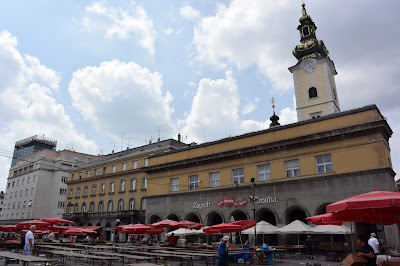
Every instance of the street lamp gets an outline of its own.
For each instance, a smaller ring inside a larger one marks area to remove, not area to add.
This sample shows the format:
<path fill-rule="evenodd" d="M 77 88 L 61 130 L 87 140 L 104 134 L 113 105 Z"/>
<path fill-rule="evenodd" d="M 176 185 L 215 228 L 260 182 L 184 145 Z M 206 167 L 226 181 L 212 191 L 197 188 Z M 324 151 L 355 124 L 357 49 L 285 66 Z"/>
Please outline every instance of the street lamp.
<path fill-rule="evenodd" d="M 256 220 L 256 209 L 255 205 L 258 200 L 258 197 L 255 197 L 255 189 L 256 185 L 255 182 L 255 178 L 250 178 L 251 185 L 250 183 L 250 185 L 252 189 L 252 196 L 249 196 L 250 201 L 254 202 L 253 203 L 253 216 L 255 222 Z M 255 244 L 256 247 L 257 245 L 257 237 L 256 226 L 254 226 Z"/>

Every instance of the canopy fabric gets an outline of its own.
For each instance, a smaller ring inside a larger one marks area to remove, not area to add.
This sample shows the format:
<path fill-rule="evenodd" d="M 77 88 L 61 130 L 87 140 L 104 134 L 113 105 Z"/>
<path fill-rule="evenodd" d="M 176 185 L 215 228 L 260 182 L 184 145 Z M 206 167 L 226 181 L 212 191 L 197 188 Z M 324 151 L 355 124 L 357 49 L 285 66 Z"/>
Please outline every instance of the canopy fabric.
<path fill-rule="evenodd" d="M 28 228 L 32 225 L 35 225 L 37 228 L 38 229 L 44 228 L 49 226 L 50 224 L 46 222 L 39 220 L 28 220 L 30 221 L 26 221 L 16 224 L 17 228 L 22 229 L 30 229 Z"/>
<path fill-rule="evenodd" d="M 302 234 L 309 233 L 312 231 L 312 227 L 304 223 L 299 220 L 296 220 L 291 223 L 283 227 L 278 229 L 279 234 L 280 233 L 287 234 Z"/>
<path fill-rule="evenodd" d="M 221 234 L 226 233 L 239 232 L 252 227 L 256 225 L 256 222 L 253 220 L 241 220 L 243 221 L 239 221 L 230 223 L 224 223 L 211 226 L 203 228 L 203 232 L 207 233 L 208 234 Z"/>
<path fill-rule="evenodd" d="M 18 229 L 16 225 L 0 225 L 0 231 L 3 232 L 18 232 L 21 230 L 19 229 Z"/>
<path fill-rule="evenodd" d="M 385 225 L 389 225 L 400 222 L 395 216 L 391 215 L 381 215 L 362 210 L 355 211 L 343 211 L 336 213 L 328 213 L 320 215 L 309 217 L 305 219 L 314 224 L 320 225 L 325 224 L 329 224 L 340 225 L 344 222 L 362 222 L 374 224 Z"/>
<path fill-rule="evenodd" d="M 152 227 L 159 228 L 171 227 L 175 228 L 179 228 L 180 226 L 179 222 L 172 220 L 167 220 L 169 219 L 161 221 L 151 224 Z"/>
<path fill-rule="evenodd" d="M 349 234 L 351 233 L 351 229 L 348 227 L 344 225 L 339 226 L 337 225 L 318 225 L 314 227 L 313 227 L 311 232 L 309 233 L 314 234 Z"/>
<path fill-rule="evenodd" d="M 279 229 L 279 228 L 269 223 L 264 221 L 261 221 L 256 224 L 256 230 L 257 234 L 276 234 Z M 254 234 L 254 228 L 250 228 L 240 232 L 243 234 Z"/>
<path fill-rule="evenodd" d="M 41 220 L 50 224 L 66 224 L 75 225 L 75 223 L 69 220 L 68 220 L 61 218 L 56 217 L 52 218 L 42 218 Z"/>
<path fill-rule="evenodd" d="M 374 190 L 374 191 L 345 199 L 331 204 L 326 207 L 327 212 L 337 212 L 347 210 L 366 210 L 366 209 L 377 212 L 381 211 L 383 215 L 385 213 L 393 215 L 397 215 L 400 214 L 400 192 L 395 192 Z"/>
<path fill-rule="evenodd" d="M 165 235 L 168 236 L 172 235 L 172 233 L 176 236 L 180 236 L 195 235 L 202 234 L 199 231 L 201 230 L 192 230 L 183 228 L 179 228 L 179 229 L 166 233 Z"/>

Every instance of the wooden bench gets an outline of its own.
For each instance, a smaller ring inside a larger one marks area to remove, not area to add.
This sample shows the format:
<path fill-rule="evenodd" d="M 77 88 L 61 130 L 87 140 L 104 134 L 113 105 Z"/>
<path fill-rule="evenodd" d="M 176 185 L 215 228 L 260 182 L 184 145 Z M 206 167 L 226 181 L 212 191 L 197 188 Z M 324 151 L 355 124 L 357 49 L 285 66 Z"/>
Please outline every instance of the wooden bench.
<path fill-rule="evenodd" d="M 92 265 L 94 265 L 94 261 L 96 260 L 100 260 L 102 266 L 104 260 L 107 261 L 107 265 L 111 265 L 111 264 L 113 260 L 118 260 L 120 259 L 115 257 L 109 256 L 98 256 L 86 254 L 77 253 L 73 252 L 61 251 L 47 251 L 47 253 L 55 254 L 56 255 L 60 255 L 61 257 L 62 262 L 66 264 L 66 261 L 68 257 L 82 258 L 92 261 Z"/>
<path fill-rule="evenodd" d="M 5 257 L 6 259 L 5 261 L 5 265 L 8 265 L 8 259 L 15 259 L 21 261 L 23 266 L 28 265 L 30 261 L 31 262 L 53 262 L 54 260 L 32 256 L 25 255 L 11 252 L 3 251 L 1 252 L 0 253 L 0 257 Z"/>
<path fill-rule="evenodd" d="M 122 258 L 123 262 L 123 266 L 124 264 L 124 259 L 127 258 L 129 263 L 129 259 L 133 259 L 137 261 L 135 262 L 146 260 L 148 260 L 150 264 L 150 262 L 152 259 L 156 259 L 156 257 L 148 256 L 141 256 L 128 254 L 118 253 L 107 253 L 107 256 L 114 256 Z M 88 252 L 91 254 L 99 255 L 103 255 L 105 253 L 103 252 Z"/>

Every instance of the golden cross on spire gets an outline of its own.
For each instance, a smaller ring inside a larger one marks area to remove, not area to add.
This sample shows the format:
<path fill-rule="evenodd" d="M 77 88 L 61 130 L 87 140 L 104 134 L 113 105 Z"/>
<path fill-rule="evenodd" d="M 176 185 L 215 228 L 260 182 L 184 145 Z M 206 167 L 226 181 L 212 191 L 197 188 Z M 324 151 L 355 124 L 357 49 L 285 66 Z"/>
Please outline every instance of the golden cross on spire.
<path fill-rule="evenodd" d="M 275 100 L 273 96 L 271 99 L 271 101 L 273 109 L 274 112 L 275 104 Z"/>
<path fill-rule="evenodd" d="M 302 0 L 302 4 L 301 4 L 304 8 L 305 4 L 303 0 Z"/>

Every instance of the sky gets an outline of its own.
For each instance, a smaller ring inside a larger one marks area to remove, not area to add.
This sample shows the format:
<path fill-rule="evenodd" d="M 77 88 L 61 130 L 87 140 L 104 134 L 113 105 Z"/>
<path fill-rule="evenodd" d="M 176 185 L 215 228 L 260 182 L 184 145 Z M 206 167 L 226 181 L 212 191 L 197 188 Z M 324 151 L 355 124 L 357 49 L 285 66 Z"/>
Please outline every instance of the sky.
<path fill-rule="evenodd" d="M 34 135 L 41 135 L 58 141 L 57 149 L 67 149 L 94 154 L 105 154 L 142 145 L 151 140 L 176 138 L 179 132 L 185 141 L 199 143 L 268 128 L 272 114 L 271 97 L 276 99 L 276 111 L 282 125 L 297 122 L 292 74 L 287 69 L 298 62 L 291 52 L 300 40 L 297 28 L 301 14 L 301 0 L 208 0 L 196 1 L 160 0 L 130 1 L 126 0 L 96 1 L 0 0 L 0 189 L 4 191 L 15 141 Z M 306 7 L 317 26 L 317 38 L 324 41 L 337 70 L 336 82 L 341 111 L 376 104 L 388 121 L 394 133 L 390 141 L 392 161 L 396 172 L 400 170 L 400 58 L 399 1 L 345 0 L 328 1 L 306 0 Z"/>

